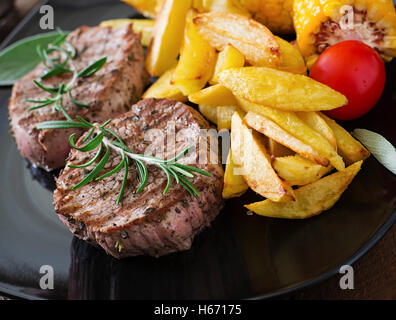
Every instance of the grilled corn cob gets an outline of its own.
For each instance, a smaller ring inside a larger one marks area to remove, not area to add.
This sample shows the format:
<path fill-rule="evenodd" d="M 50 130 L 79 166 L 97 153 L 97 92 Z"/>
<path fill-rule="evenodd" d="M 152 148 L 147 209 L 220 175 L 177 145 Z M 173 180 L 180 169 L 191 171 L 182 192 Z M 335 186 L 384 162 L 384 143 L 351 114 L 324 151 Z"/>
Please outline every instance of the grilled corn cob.
<path fill-rule="evenodd" d="M 293 33 L 293 19 L 292 15 L 293 9 L 293 0 L 236 0 L 245 8 L 251 13 L 253 18 L 267 27 L 273 32 L 279 34 L 286 34 Z"/>
<path fill-rule="evenodd" d="M 297 35 L 297 41 L 302 54 L 309 59 L 312 55 L 319 54 L 324 51 L 327 47 L 344 40 L 357 40 L 362 41 L 373 48 L 386 59 L 396 56 L 396 13 L 392 0 L 294 0 L 294 24 Z"/>

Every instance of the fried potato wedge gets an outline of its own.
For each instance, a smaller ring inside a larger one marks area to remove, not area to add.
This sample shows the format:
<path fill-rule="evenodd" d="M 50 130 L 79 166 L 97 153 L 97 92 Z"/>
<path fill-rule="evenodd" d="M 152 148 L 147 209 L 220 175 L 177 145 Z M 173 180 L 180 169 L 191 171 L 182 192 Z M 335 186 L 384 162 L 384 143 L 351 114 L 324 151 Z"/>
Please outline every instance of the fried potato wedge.
<path fill-rule="evenodd" d="M 289 184 L 293 186 L 303 186 L 309 184 L 318 180 L 328 173 L 332 170 L 332 166 L 324 167 L 314 163 L 313 162 L 298 155 L 293 156 L 281 157 L 276 158 L 273 162 L 273 166 L 278 175 Z"/>
<path fill-rule="evenodd" d="M 264 67 L 246 67 L 242 68 L 231 68 L 225 70 L 218 74 L 219 83 L 232 91 L 235 95 L 255 103 L 287 111 L 310 111 L 331 110 L 346 105 L 348 102 L 346 97 L 340 93 L 308 77 L 291 73 Z"/>
<path fill-rule="evenodd" d="M 234 164 L 232 157 L 232 152 L 231 149 L 228 156 L 226 168 L 224 176 L 224 185 L 222 195 L 224 199 L 228 199 L 232 198 L 239 197 L 245 193 L 249 188 L 243 177 L 240 173 L 241 173 L 241 169 Z"/>
<path fill-rule="evenodd" d="M 326 122 L 333 131 L 335 136 L 339 154 L 341 155 L 344 160 L 346 164 L 350 165 L 358 161 L 367 159 L 370 155 L 369 151 L 347 131 L 333 120 L 321 113 L 319 114 Z"/>
<path fill-rule="evenodd" d="M 251 189 L 257 193 L 265 197 L 274 201 L 289 201 L 294 200 L 293 190 L 290 186 L 280 179 L 272 167 L 270 156 L 260 139 L 260 137 L 248 127 L 244 123 L 241 116 L 236 111 L 232 117 L 231 146 L 233 156 L 237 158 L 236 164 L 243 168 L 244 178 Z"/>
<path fill-rule="evenodd" d="M 143 15 L 151 18 L 155 18 L 158 13 L 159 12 L 164 1 L 165 0 L 120 0 L 133 7 L 143 14 Z"/>
<path fill-rule="evenodd" d="M 199 109 L 200 113 L 202 113 L 206 119 L 215 124 L 217 124 L 217 107 L 201 105 L 199 105 Z"/>
<path fill-rule="evenodd" d="M 307 71 L 307 68 L 305 64 L 305 61 L 299 50 L 289 42 L 279 37 L 275 36 L 276 40 L 277 40 L 280 47 L 280 62 L 279 69 L 283 71 L 299 74 L 306 75 Z"/>
<path fill-rule="evenodd" d="M 201 37 L 192 21 L 196 13 L 195 9 L 190 9 L 188 14 L 187 23 L 179 60 L 173 78 L 175 85 L 186 95 L 196 92 L 202 89 L 213 76 L 217 55 L 215 49 L 211 47 L 209 43 Z"/>
<path fill-rule="evenodd" d="M 257 115 L 263 115 L 274 122 L 277 126 L 283 129 L 282 138 L 285 139 L 285 132 L 289 134 L 288 138 L 291 139 L 294 137 L 293 144 L 289 143 L 276 140 L 276 138 L 280 133 L 271 137 L 275 140 L 314 162 L 324 166 L 328 166 L 329 162 L 338 170 L 343 170 L 345 165 L 342 159 L 330 143 L 318 133 L 313 130 L 298 117 L 295 113 L 291 112 L 283 111 L 263 106 L 249 102 L 243 99 L 238 99 L 241 108 L 246 112 L 250 111 L 257 114 L 250 121 L 252 126 L 254 124 L 253 120 L 257 121 L 257 127 L 261 128 L 265 126 L 260 125 L 260 117 Z M 309 148 L 302 149 L 300 144 L 296 145 L 297 141 L 295 140 L 299 140 Z"/>
<path fill-rule="evenodd" d="M 217 61 L 213 78 L 208 82 L 213 85 L 214 85 L 218 83 L 217 74 L 218 74 L 222 71 L 230 68 L 239 67 L 243 67 L 245 64 L 245 58 L 242 53 L 231 45 L 227 45 L 224 50 L 223 50 L 219 53 Z"/>
<path fill-rule="evenodd" d="M 296 201 L 290 202 L 275 202 L 268 200 L 247 205 L 245 207 L 259 215 L 268 217 L 290 219 L 305 219 L 319 214 L 324 211 L 329 209 L 337 202 L 359 171 L 362 165 L 363 161 L 359 161 L 345 169 L 323 178 L 313 183 L 307 185 L 295 190 Z"/>
<path fill-rule="evenodd" d="M 176 65 L 184 33 L 186 19 L 187 13 L 191 6 L 191 0 L 165 0 L 160 12 L 157 16 L 153 30 L 153 35 L 148 50 L 146 60 L 146 68 L 152 76 L 160 76 L 172 67 Z"/>
<path fill-rule="evenodd" d="M 240 4 L 238 0 L 193 0 L 193 6 L 202 12 L 224 12 L 240 14 L 249 17 L 251 16 L 247 9 Z"/>
<path fill-rule="evenodd" d="M 231 128 L 231 122 L 233 114 L 237 111 L 237 112 L 243 116 L 244 116 L 245 112 L 236 106 L 221 106 L 217 107 L 217 119 L 218 131 L 222 130 L 223 129 L 230 130 Z"/>
<path fill-rule="evenodd" d="M 143 95 L 143 99 L 152 98 L 167 98 L 175 100 L 182 102 L 186 102 L 188 99 L 183 94 L 177 86 L 172 83 L 172 79 L 175 68 L 172 68 L 166 72 L 150 87 L 148 89 Z"/>
<path fill-rule="evenodd" d="M 214 47 L 218 50 L 224 50 L 227 45 L 230 44 L 240 51 L 244 55 L 247 62 L 252 65 L 261 66 L 277 67 L 280 62 L 280 47 L 273 34 L 266 27 L 255 21 L 242 15 L 220 12 L 212 12 L 199 15 L 193 20 L 200 34 Z"/>
<path fill-rule="evenodd" d="M 312 147 L 304 142 L 295 137 L 287 131 L 280 127 L 277 123 L 262 115 L 256 114 L 258 113 L 249 112 L 244 119 L 249 126 L 255 130 L 263 134 L 273 140 L 285 146 L 306 158 L 309 159 L 318 164 L 325 167 L 329 165 L 330 161 L 319 153 Z"/>
<path fill-rule="evenodd" d="M 316 112 L 298 112 L 297 114 L 300 119 L 304 121 L 307 125 L 320 134 L 329 141 L 336 151 L 337 149 L 337 144 L 335 136 L 333 131 L 323 118 Z"/>
<path fill-rule="evenodd" d="M 220 106 L 237 106 L 238 102 L 234 96 L 231 91 L 219 84 L 219 85 L 210 86 L 202 90 L 189 95 L 188 97 L 190 101 L 197 104 L 201 104 L 215 107 Z"/>
<path fill-rule="evenodd" d="M 105 26 L 103 27 L 109 26 L 115 28 L 122 28 L 129 24 L 132 24 L 133 31 L 136 33 L 141 33 L 142 35 L 141 42 L 143 46 L 147 47 L 150 43 L 155 22 L 154 20 L 144 19 L 117 19 L 113 20 L 108 20 L 101 22 L 100 26 Z"/>
<path fill-rule="evenodd" d="M 269 151 L 272 157 L 281 157 L 290 156 L 296 154 L 292 150 L 281 144 L 276 141 L 276 140 L 270 138 L 269 137 L 268 142 Z"/>

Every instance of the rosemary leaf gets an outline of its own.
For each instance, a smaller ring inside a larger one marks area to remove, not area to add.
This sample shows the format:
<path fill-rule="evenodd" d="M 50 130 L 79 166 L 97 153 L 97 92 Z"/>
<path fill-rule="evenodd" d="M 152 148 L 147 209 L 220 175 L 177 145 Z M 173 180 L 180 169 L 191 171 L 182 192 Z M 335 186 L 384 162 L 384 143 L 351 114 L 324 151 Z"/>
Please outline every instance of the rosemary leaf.
<path fill-rule="evenodd" d="M 101 180 L 114 174 L 118 172 L 123 168 L 125 160 L 126 160 L 126 156 L 124 151 L 121 152 L 122 156 L 122 159 L 118 166 L 109 172 L 95 179 L 97 180 Z"/>
<path fill-rule="evenodd" d="M 108 146 L 106 146 L 106 152 L 105 154 L 98 164 L 82 181 L 72 188 L 72 190 L 75 190 L 84 186 L 89 183 L 101 172 L 108 161 L 110 153 L 110 150 Z"/>
<path fill-rule="evenodd" d="M 98 145 L 102 142 L 103 138 L 103 133 L 100 133 L 88 143 L 84 146 L 80 148 L 76 146 L 74 139 L 75 139 L 76 135 L 74 132 L 69 138 L 69 143 L 71 147 L 82 152 L 87 152 L 93 150 L 98 147 Z"/>
<path fill-rule="evenodd" d="M 89 166 L 95 162 L 98 159 L 102 152 L 103 148 L 103 143 L 101 143 L 97 153 L 90 161 L 82 165 L 68 165 L 68 167 L 75 168 L 84 168 Z"/>
<path fill-rule="evenodd" d="M 89 108 L 89 105 L 88 105 L 76 100 L 77 99 L 74 99 L 71 93 L 71 91 L 68 92 L 68 93 L 71 100 L 75 105 L 86 108 Z"/>
<path fill-rule="evenodd" d="M 199 173 L 200 174 L 210 177 L 212 177 L 212 174 L 206 171 L 195 167 L 182 164 L 178 163 L 176 163 L 173 165 L 183 169 Z"/>
<path fill-rule="evenodd" d="M 107 56 L 96 61 L 78 73 L 78 77 L 82 77 L 84 78 L 89 77 L 93 75 L 103 67 L 107 60 Z"/>
<path fill-rule="evenodd" d="M 45 122 L 42 122 L 38 124 L 37 124 L 36 128 L 40 130 L 55 129 L 61 129 L 80 128 L 89 128 L 86 124 L 74 121 L 49 121 Z"/>
<path fill-rule="evenodd" d="M 116 203 L 118 206 L 122 198 L 126 184 L 128 176 L 128 168 L 129 162 L 128 157 L 124 163 L 124 169 L 125 171 L 123 180 L 119 195 Z"/>

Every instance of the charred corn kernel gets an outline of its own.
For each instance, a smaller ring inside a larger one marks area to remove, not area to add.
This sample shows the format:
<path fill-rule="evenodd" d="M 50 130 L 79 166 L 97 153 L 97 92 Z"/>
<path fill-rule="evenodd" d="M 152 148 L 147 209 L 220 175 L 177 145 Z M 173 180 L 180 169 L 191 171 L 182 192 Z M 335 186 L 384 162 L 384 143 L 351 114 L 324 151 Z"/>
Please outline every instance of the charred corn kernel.
<path fill-rule="evenodd" d="M 217 75 L 224 70 L 235 67 L 243 67 L 245 64 L 245 58 L 241 52 L 231 45 L 229 44 L 224 50 L 219 53 L 216 64 L 214 75 L 212 79 L 210 80 L 210 84 L 214 85 L 218 83 L 218 80 Z"/>
<path fill-rule="evenodd" d="M 375 49 L 386 59 L 396 56 L 396 12 L 392 0 L 294 0 L 294 24 L 297 35 L 297 41 L 303 56 L 310 57 L 315 54 L 319 54 L 324 51 L 327 47 L 344 40 L 359 40 L 364 42 Z"/>
<path fill-rule="evenodd" d="M 292 16 L 293 8 L 293 0 L 238 0 L 240 4 L 248 10 L 251 14 L 253 18 L 268 27 L 272 32 L 280 34 L 286 34 L 293 33 L 293 20 Z"/>
<path fill-rule="evenodd" d="M 142 45 L 147 47 L 149 45 L 152 35 L 153 28 L 155 23 L 154 20 L 146 19 L 116 19 L 112 20 L 109 20 L 101 22 L 100 26 L 109 26 L 115 28 L 122 28 L 129 24 L 132 24 L 133 31 L 136 33 L 141 33 L 142 37 L 141 41 Z"/>

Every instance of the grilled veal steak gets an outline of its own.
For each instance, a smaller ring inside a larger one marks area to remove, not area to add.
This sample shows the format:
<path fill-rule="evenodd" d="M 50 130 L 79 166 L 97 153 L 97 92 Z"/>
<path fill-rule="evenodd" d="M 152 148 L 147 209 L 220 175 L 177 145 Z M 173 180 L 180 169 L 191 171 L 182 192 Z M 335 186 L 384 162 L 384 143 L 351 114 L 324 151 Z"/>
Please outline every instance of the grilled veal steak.
<path fill-rule="evenodd" d="M 145 154 L 149 147 L 153 150 L 161 150 L 162 142 L 166 141 L 165 132 L 172 132 L 172 125 L 176 135 L 175 144 L 169 143 L 163 148 L 161 158 L 170 159 L 190 145 L 195 145 L 200 152 L 193 152 L 180 160 L 180 163 L 189 164 L 210 172 L 214 176 L 210 177 L 198 175 L 191 181 L 201 194 L 199 198 L 192 198 L 187 191 L 173 181 L 168 193 L 163 195 L 167 180 L 166 173 L 154 166 L 148 166 L 149 178 L 146 188 L 139 194 L 134 193 L 139 185 L 135 165 L 130 165 L 127 186 L 121 203 L 117 207 L 116 202 L 123 177 L 122 171 L 113 176 L 89 184 L 74 191 L 72 189 L 95 165 L 84 169 L 65 168 L 58 179 L 54 195 L 55 209 L 64 224 L 79 238 L 99 244 L 110 254 L 117 258 L 139 255 L 159 256 L 178 251 L 189 249 L 195 235 L 212 221 L 219 212 L 223 205 L 221 194 L 223 182 L 223 170 L 221 164 L 209 164 L 209 160 L 204 162 L 209 156 L 209 152 L 204 152 L 208 138 L 201 134 L 201 129 L 209 128 L 207 121 L 195 110 L 179 102 L 167 99 L 157 100 L 144 100 L 133 106 L 131 111 L 118 117 L 107 126 L 118 133 L 126 144 L 134 153 Z M 95 155 L 95 150 L 86 154 L 72 149 L 68 159 L 69 164 L 80 165 Z M 117 152 L 112 151 L 109 161 L 104 170 L 103 174 L 115 168 L 122 158 Z M 154 151 L 153 155 L 161 156 Z"/>
<path fill-rule="evenodd" d="M 76 70 L 82 70 L 97 60 L 107 56 L 107 63 L 94 75 L 88 78 L 80 78 L 71 93 L 75 99 L 89 105 L 89 109 L 76 106 L 70 99 L 67 94 L 64 98 L 64 107 L 73 118 L 78 114 L 90 121 L 101 122 L 129 110 L 129 106 L 138 101 L 148 80 L 148 76 L 144 68 L 144 56 L 139 35 L 134 34 L 130 26 L 122 29 L 113 29 L 109 27 L 90 27 L 84 26 L 75 30 L 68 37 L 68 41 L 77 49 L 77 55 L 73 63 Z M 37 123 L 54 120 L 66 120 L 61 112 L 51 112 L 53 107 L 49 106 L 29 112 L 28 108 L 36 105 L 25 101 L 27 99 L 42 100 L 51 95 L 34 85 L 33 80 L 38 79 L 46 72 L 42 62 L 34 70 L 17 82 L 14 86 L 9 106 L 9 112 L 12 130 L 21 154 L 33 163 L 49 171 L 63 166 L 70 149 L 67 138 L 76 130 L 49 130 L 39 131 L 34 127 Z M 61 82 L 68 83 L 71 78 L 71 73 L 53 77 L 42 82 L 49 87 L 57 87 Z"/>

